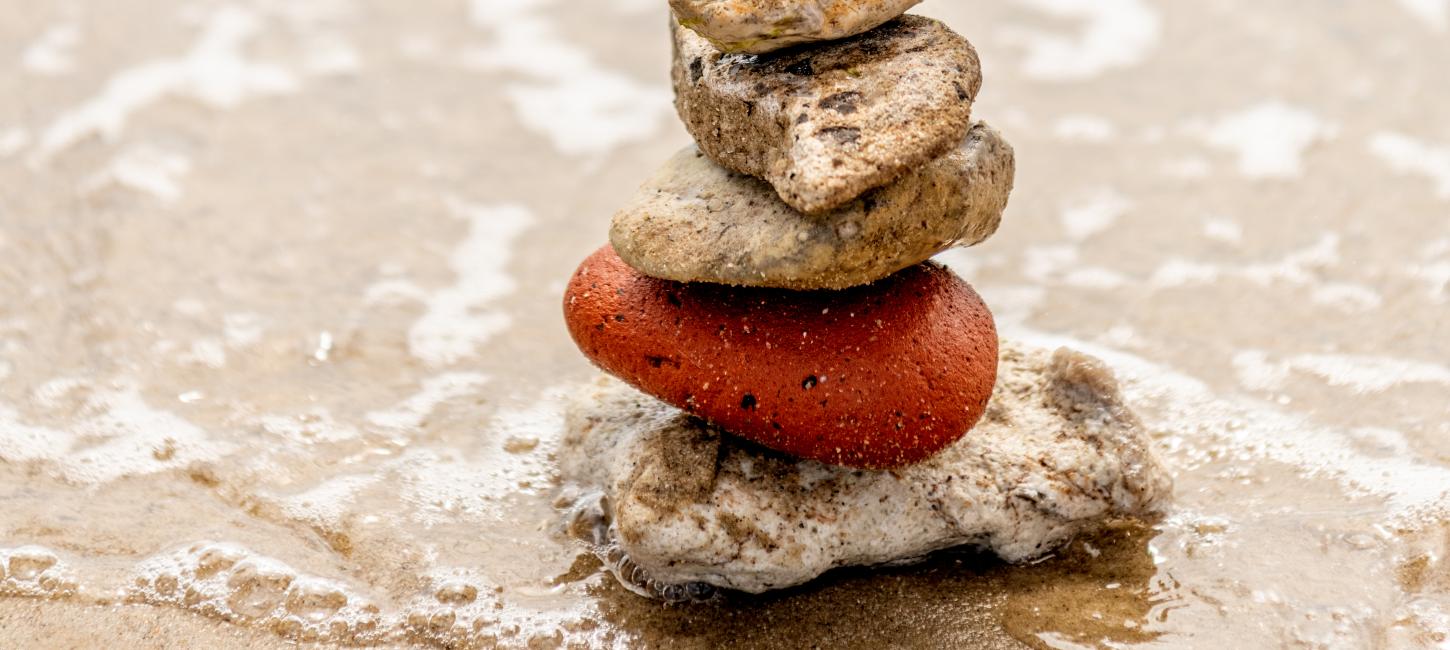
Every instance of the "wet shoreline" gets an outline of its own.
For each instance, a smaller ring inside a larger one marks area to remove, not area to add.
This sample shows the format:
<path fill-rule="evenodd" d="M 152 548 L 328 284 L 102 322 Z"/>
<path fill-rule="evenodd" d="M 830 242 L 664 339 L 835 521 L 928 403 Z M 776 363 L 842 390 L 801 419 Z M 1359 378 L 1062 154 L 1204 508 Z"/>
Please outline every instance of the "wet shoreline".
<path fill-rule="evenodd" d="M 374 621 L 395 643 L 607 646 L 816 643 L 867 646 L 883 639 L 1062 648 L 1109 639 L 1128 647 L 1419 647 L 1450 635 L 1450 584 L 1443 578 L 1450 482 L 1450 343 L 1443 316 L 1450 301 L 1450 133 L 1442 119 L 1450 103 L 1438 61 L 1450 59 L 1446 20 L 1430 2 L 1256 3 L 1238 0 L 1192 5 L 1136 0 L 1088 5 L 1032 0 L 966 6 L 931 0 L 917 8 L 973 40 L 990 75 L 972 115 L 997 127 L 1017 150 L 1017 188 L 997 236 L 985 245 L 940 256 L 981 292 L 1006 338 L 1094 354 L 1116 372 L 1175 478 L 1178 506 L 1151 528 L 1075 542 L 1064 555 L 1024 569 L 948 552 L 917 568 L 842 572 L 785 594 L 691 608 L 661 608 L 624 591 L 579 547 L 558 536 L 552 489 L 563 396 L 595 374 L 570 343 L 558 306 L 569 271 L 603 239 L 611 216 L 659 163 L 688 142 L 670 107 L 663 2 L 468 1 L 413 7 L 364 0 L 250 1 L 225 6 L 140 0 L 103 6 L 13 3 L 0 35 L 12 57 L 1 60 L 0 126 L 0 549 L 23 557 L 0 585 L 0 644 L 41 634 L 61 645 L 162 646 L 167 638 L 256 646 Z M 232 597 L 250 614 L 219 622 Z M 17 596 L 47 587 L 75 596 Z"/>

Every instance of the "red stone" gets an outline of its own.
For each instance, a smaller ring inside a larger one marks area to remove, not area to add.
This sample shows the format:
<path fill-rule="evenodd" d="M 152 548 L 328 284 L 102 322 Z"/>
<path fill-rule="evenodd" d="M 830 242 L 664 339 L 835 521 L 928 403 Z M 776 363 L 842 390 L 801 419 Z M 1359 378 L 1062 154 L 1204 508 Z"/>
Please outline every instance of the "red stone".
<path fill-rule="evenodd" d="M 933 263 L 917 265 L 871 285 L 839 291 L 804 292 L 665 281 L 647 277 L 627 266 L 608 245 L 586 258 L 571 280 L 564 298 L 565 320 L 576 343 L 595 364 L 640 390 L 712 422 L 730 432 L 777 451 L 832 464 L 881 469 L 899 467 L 921 461 L 965 435 L 983 415 L 996 378 L 998 341 L 992 316 L 972 287 L 944 267 Z"/>

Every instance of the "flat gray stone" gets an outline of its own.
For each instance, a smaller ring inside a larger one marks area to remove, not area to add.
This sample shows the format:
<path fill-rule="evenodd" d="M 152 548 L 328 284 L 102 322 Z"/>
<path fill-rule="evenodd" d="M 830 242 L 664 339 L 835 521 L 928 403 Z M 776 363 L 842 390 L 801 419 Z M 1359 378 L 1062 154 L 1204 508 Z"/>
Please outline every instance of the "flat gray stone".
<path fill-rule="evenodd" d="M 1154 455 L 1148 432 L 1122 399 L 1112 373 L 1097 359 L 1066 349 L 1051 352 L 1003 342 L 998 383 L 984 419 L 960 441 L 922 464 L 887 472 L 857 470 L 792 459 L 741 441 L 607 377 L 581 392 L 567 414 L 567 430 L 558 455 L 568 532 L 587 541 L 624 585 L 644 595 L 669 600 L 705 599 L 718 587 L 758 593 L 804 583 L 835 567 L 895 564 L 916 560 L 938 550 L 965 545 L 981 547 L 1012 563 L 1034 560 L 1113 518 L 1154 516 L 1171 497 L 1171 477 Z"/>
<path fill-rule="evenodd" d="M 677 111 L 702 151 L 726 168 L 767 180 L 786 203 L 803 212 L 817 214 L 839 208 L 871 189 L 888 184 L 943 155 L 963 141 L 970 126 L 971 105 L 981 87 L 980 62 L 972 45 L 937 21 L 908 14 L 859 36 L 810 47 L 789 49 L 765 55 L 725 54 L 692 30 L 674 25 L 675 52 L 673 75 Z"/>
<path fill-rule="evenodd" d="M 995 130 L 978 122 L 958 148 L 891 184 L 871 191 L 840 208 L 817 216 L 804 215 L 783 202 L 767 183 L 720 167 L 690 146 L 668 161 L 614 217 L 609 239 L 622 259 L 641 273 L 663 279 L 804 290 L 837 289 L 870 283 L 923 261 L 953 245 L 977 245 L 996 231 L 1014 183 L 1014 150 Z"/>
<path fill-rule="evenodd" d="M 922 0 L 670 0 L 670 5 L 681 24 L 698 32 L 723 51 L 759 54 L 797 44 L 840 39 L 865 32 L 903 14 Z"/>

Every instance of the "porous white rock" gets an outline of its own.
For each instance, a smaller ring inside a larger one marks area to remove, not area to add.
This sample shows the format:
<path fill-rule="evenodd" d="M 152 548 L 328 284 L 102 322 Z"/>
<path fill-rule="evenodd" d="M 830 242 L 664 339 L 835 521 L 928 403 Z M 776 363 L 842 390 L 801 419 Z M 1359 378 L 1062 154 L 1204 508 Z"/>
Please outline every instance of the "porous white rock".
<path fill-rule="evenodd" d="M 1066 348 L 1051 352 L 1003 342 L 998 383 L 986 415 L 970 434 L 925 463 L 894 471 L 872 472 L 798 460 L 759 448 L 606 377 L 581 392 L 569 410 L 566 436 L 558 453 L 569 532 L 588 541 L 623 584 L 641 594 L 667 600 L 704 599 L 717 587 L 756 593 L 802 584 L 835 567 L 905 563 L 946 548 L 970 544 L 993 552 L 1008 562 L 1028 562 L 1113 518 L 1154 516 L 1171 496 L 1171 477 L 1153 454 L 1147 431 L 1122 399 L 1111 371 L 1095 359 Z"/>

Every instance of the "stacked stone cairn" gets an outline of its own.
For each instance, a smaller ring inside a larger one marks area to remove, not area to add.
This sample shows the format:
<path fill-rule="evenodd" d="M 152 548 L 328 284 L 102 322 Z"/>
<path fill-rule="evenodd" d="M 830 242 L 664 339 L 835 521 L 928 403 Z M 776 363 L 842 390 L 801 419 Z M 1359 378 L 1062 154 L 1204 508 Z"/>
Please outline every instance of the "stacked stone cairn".
<path fill-rule="evenodd" d="M 984 417 L 998 379 L 999 343 L 991 314 L 970 285 L 930 258 L 950 247 L 979 244 L 996 231 L 1014 182 L 1014 152 L 998 132 L 970 116 L 982 79 L 973 45 L 936 20 L 903 13 L 920 0 L 672 0 L 673 76 L 678 113 L 696 142 L 669 160 L 613 218 L 609 243 L 582 262 L 565 291 L 565 317 L 573 338 L 592 362 L 634 389 L 606 383 L 572 414 L 562 471 L 567 480 L 597 485 L 603 494 L 586 508 L 584 532 L 622 582 L 641 593 L 669 600 L 701 598 L 718 586 L 757 592 L 803 582 L 836 565 L 890 562 L 982 536 L 966 524 L 865 542 L 871 550 L 822 551 L 801 517 L 825 512 L 821 494 L 801 502 L 802 466 L 845 480 L 831 484 L 834 496 L 881 497 L 883 526 L 935 508 L 930 498 L 966 464 L 989 473 L 956 444 Z M 1112 510 L 1137 510 L 1154 500 L 1155 476 L 1129 487 L 1134 499 L 1090 507 L 1051 528 L 1018 530 L 994 549 L 1011 560 L 1031 556 L 1031 535 L 1061 542 L 1084 520 Z M 728 495 L 726 458 L 737 456 L 749 473 L 775 465 L 775 476 L 752 477 L 754 496 Z M 1097 390 L 1095 407 L 1118 402 L 1113 388 Z M 922 475 L 905 488 L 884 487 L 881 480 L 900 482 L 913 470 Z M 749 523 L 762 517 L 784 518 L 768 531 Z M 1002 363 L 1052 365 L 1046 358 L 1011 358 Z M 1101 479 L 1121 488 L 1123 471 Z"/>

